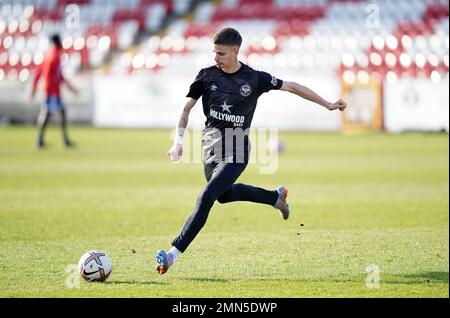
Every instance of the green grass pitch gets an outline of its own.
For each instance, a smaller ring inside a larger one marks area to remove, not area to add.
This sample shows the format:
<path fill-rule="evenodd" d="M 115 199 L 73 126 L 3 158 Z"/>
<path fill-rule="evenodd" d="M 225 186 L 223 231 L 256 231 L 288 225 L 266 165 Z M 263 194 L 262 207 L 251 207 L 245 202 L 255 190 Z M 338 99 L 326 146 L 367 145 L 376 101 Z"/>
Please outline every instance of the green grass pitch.
<path fill-rule="evenodd" d="M 53 126 L 47 133 L 48 150 L 35 150 L 36 127 L 8 127 L 0 129 L 0 297 L 449 297 L 449 164 L 448 134 L 423 134 L 413 133 L 392 135 L 381 133 L 346 135 L 320 133 L 279 132 L 288 149 L 279 156 L 279 170 L 274 174 L 259 174 L 258 164 L 250 164 L 238 181 L 272 189 L 283 184 L 289 188 L 289 202 L 292 208 L 291 218 L 285 222 L 272 207 L 243 202 L 214 205 L 206 225 L 188 249 L 166 275 L 159 276 L 154 269 L 154 255 L 157 249 L 168 248 L 194 207 L 197 195 L 205 184 L 201 163 L 173 164 L 167 159 L 166 152 L 171 143 L 168 130 L 119 130 L 70 127 L 69 131 L 79 147 L 69 150 L 63 148 L 59 130 Z M 77 274 L 70 271 L 84 252 L 97 248 L 108 253 L 113 262 L 113 272 L 106 283 L 76 282 Z M 371 279 L 370 264 L 379 267 L 379 285 Z"/>

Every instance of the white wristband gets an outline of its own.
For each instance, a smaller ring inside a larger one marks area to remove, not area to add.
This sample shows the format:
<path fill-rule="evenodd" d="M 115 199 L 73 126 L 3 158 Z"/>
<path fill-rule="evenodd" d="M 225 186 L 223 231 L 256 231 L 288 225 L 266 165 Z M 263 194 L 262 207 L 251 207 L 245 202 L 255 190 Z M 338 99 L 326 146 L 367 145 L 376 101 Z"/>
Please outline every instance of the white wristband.
<path fill-rule="evenodd" d="M 177 135 L 176 135 L 174 140 L 174 144 L 182 145 L 183 143 L 183 136 Z"/>

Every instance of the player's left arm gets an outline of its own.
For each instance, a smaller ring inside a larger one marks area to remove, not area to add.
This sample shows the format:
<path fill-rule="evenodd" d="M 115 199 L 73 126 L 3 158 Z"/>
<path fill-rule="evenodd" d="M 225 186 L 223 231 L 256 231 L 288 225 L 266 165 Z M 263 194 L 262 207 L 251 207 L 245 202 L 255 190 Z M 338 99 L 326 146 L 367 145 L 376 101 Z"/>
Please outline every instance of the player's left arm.
<path fill-rule="evenodd" d="M 347 106 L 346 102 L 341 99 L 333 103 L 327 101 L 310 89 L 304 86 L 294 82 L 283 81 L 283 83 L 280 90 L 290 92 L 324 107 L 331 111 L 338 109 L 342 112 Z"/>

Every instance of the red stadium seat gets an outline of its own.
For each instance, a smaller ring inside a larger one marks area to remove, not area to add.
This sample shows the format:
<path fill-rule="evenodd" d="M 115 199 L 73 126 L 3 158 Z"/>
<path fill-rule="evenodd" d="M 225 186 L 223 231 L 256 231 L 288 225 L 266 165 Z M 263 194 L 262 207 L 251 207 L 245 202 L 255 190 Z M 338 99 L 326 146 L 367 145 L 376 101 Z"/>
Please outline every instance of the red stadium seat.
<path fill-rule="evenodd" d="M 316 5 L 312 6 L 277 7 L 279 6 L 260 4 L 262 3 L 255 4 L 244 2 L 246 3 L 238 8 L 218 7 L 215 11 L 212 18 L 213 21 L 236 20 L 243 20 L 260 19 L 262 20 L 271 19 L 279 21 L 289 21 L 297 19 L 304 21 L 313 21 L 325 16 L 325 7 Z"/>
<path fill-rule="evenodd" d="M 75 4 L 79 5 L 88 4 L 92 1 L 89 0 L 58 0 L 58 6 L 66 6 L 71 4 Z"/>
<path fill-rule="evenodd" d="M 145 11 L 146 8 L 157 3 L 162 3 L 165 5 L 168 12 L 168 13 L 172 13 L 173 11 L 173 0 L 140 0 L 140 5 L 141 9 L 143 8 L 145 9 L 141 11 Z"/>
<path fill-rule="evenodd" d="M 184 34 L 184 37 L 187 38 L 191 36 L 200 37 L 213 35 L 219 28 L 220 27 L 220 23 L 199 24 L 200 23 L 190 23 L 187 27 Z"/>
<path fill-rule="evenodd" d="M 60 21 L 63 17 L 63 10 L 62 10 L 58 8 L 54 10 L 36 9 L 33 16 L 36 19 L 45 20 Z"/>
<path fill-rule="evenodd" d="M 144 11 L 143 11 L 139 9 L 124 9 L 122 8 L 117 10 L 114 14 L 112 19 L 114 24 L 116 24 L 129 20 L 136 20 L 138 23 L 140 32 L 141 31 L 143 31 L 145 27 L 145 18 Z"/>

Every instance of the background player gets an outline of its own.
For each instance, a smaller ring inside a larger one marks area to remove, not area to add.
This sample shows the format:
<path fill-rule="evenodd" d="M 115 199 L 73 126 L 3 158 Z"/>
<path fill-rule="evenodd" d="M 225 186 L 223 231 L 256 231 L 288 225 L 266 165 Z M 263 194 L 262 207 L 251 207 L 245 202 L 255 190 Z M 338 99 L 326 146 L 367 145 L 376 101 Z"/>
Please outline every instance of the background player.
<path fill-rule="evenodd" d="M 58 112 L 60 113 L 61 121 L 61 127 L 63 136 L 63 140 L 66 147 L 71 147 L 73 144 L 68 137 L 66 117 L 65 109 L 61 99 L 60 86 L 64 83 L 73 93 L 78 94 L 78 90 L 67 80 L 63 76 L 61 66 L 62 43 L 59 35 L 56 34 L 51 37 L 51 41 L 52 45 L 50 49 L 47 53 L 42 64 L 38 67 L 34 76 L 32 89 L 31 100 L 35 96 L 38 83 L 41 77 L 44 79 L 44 91 L 46 95 L 46 102 L 41 109 L 37 121 L 39 129 L 37 144 L 38 148 L 45 148 L 44 133 L 52 114 Z"/>

